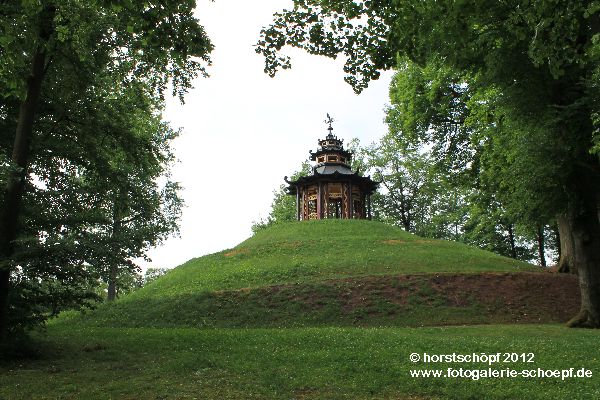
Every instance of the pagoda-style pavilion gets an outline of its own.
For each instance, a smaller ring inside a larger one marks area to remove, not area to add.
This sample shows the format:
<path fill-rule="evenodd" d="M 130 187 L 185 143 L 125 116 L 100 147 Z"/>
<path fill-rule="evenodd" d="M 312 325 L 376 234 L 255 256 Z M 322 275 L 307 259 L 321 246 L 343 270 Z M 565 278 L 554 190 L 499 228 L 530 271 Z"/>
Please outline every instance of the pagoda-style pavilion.
<path fill-rule="evenodd" d="M 315 162 L 312 175 L 301 177 L 297 180 L 289 181 L 287 175 L 284 179 L 288 185 L 288 194 L 296 196 L 297 214 L 297 220 L 334 218 L 349 219 L 371 219 L 371 205 L 370 196 L 377 188 L 379 183 L 358 174 L 358 170 L 354 172 L 350 168 L 352 153 L 343 149 L 343 141 L 332 134 L 332 120 L 328 113 L 326 123 L 327 123 L 329 132 L 325 139 L 319 140 L 319 149 L 315 152 L 310 151 L 310 159 Z"/>

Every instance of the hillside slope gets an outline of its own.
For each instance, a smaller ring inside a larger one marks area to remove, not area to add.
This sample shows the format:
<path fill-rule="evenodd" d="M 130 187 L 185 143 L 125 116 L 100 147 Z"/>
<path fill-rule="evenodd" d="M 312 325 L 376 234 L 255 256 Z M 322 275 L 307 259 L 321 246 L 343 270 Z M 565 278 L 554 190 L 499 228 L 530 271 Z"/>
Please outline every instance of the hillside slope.
<path fill-rule="evenodd" d="M 576 308 L 576 283 L 573 279 L 543 272 L 537 267 L 454 242 L 424 239 L 383 223 L 354 220 L 325 220 L 277 225 L 260 232 L 232 249 L 190 260 L 144 288 L 127 296 L 112 304 L 104 305 L 85 317 L 86 323 L 104 326 L 223 326 L 227 327 L 349 325 L 431 325 L 508 322 L 559 322 Z M 502 296 L 489 296 L 495 290 L 501 290 L 506 287 Z"/>
<path fill-rule="evenodd" d="M 276 225 L 260 232 L 231 249 L 189 261 L 171 271 L 168 275 L 134 294 L 132 298 L 152 296 L 166 296 L 217 290 L 227 290 L 276 284 L 312 282 L 335 278 L 368 275 L 455 272 L 500 272 L 539 271 L 537 267 L 458 243 L 446 241 L 420 238 L 395 227 L 376 222 L 361 220 L 321 220 Z"/>

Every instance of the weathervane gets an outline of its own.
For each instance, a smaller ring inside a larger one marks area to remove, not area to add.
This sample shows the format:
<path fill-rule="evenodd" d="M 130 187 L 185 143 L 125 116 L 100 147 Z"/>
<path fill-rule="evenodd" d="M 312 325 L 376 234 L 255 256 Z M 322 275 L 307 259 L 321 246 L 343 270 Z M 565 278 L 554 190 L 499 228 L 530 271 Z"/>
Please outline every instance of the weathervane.
<path fill-rule="evenodd" d="M 334 120 L 327 112 L 327 118 L 324 122 L 329 125 L 327 129 L 331 132 L 333 130 L 332 125 L 332 124 L 334 121 Z"/>

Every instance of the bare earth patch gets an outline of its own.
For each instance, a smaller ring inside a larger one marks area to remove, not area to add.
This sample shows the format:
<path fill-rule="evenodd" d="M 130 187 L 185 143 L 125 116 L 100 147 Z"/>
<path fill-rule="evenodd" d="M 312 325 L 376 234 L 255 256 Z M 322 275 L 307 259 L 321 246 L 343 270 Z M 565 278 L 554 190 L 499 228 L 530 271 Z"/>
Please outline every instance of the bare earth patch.
<path fill-rule="evenodd" d="M 235 249 L 229 252 L 225 253 L 224 254 L 225 257 L 231 257 L 240 254 L 249 254 L 250 252 L 248 249 L 244 248 L 238 248 L 240 249 Z"/>
<path fill-rule="evenodd" d="M 408 241 L 404 240 L 396 239 L 389 239 L 391 240 L 386 240 L 381 243 L 388 244 L 398 244 L 417 243 L 434 243 L 434 241 L 430 240 L 420 240 L 422 239 Z"/>
<path fill-rule="evenodd" d="M 408 312 L 423 312 L 433 317 L 431 323 L 438 325 L 447 325 L 468 323 L 474 319 L 474 323 L 561 323 L 566 321 L 579 310 L 579 290 L 577 277 L 565 274 L 520 272 L 516 273 L 428 274 L 371 276 L 337 279 L 317 283 L 291 284 L 222 292 L 222 296 L 233 298 L 240 307 L 250 298 L 261 299 L 260 304 L 270 313 L 290 303 L 298 304 L 305 316 L 317 313 L 326 306 L 336 305 L 336 314 L 340 317 L 358 315 L 366 323 L 369 318 L 390 322 Z M 459 317 L 446 320 L 441 316 L 436 316 L 437 310 L 455 310 Z M 301 315 L 289 315 L 293 319 Z M 465 310 L 463 319 L 461 311 Z"/>

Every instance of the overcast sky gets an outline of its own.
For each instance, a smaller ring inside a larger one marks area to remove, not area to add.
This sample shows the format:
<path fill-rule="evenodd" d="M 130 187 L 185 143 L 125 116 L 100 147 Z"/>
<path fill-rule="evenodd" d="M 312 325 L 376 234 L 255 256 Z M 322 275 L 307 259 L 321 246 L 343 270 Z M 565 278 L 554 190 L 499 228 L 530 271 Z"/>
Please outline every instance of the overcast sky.
<path fill-rule="evenodd" d="M 327 134 L 325 120 L 327 112 L 335 119 L 333 133 L 347 142 L 357 136 L 363 145 L 377 140 L 387 129 L 383 122 L 391 73 L 385 73 L 359 96 L 343 80 L 342 61 L 313 56 L 291 49 L 286 52 L 292 56 L 292 70 L 280 71 L 274 79 L 263 73 L 263 58 L 254 52 L 253 44 L 257 41 L 261 27 L 269 24 L 273 13 L 289 6 L 290 1 L 274 0 L 249 1 L 245 0 L 198 0 L 197 16 L 215 45 L 208 79 L 198 78 L 181 106 L 176 99 L 168 99 L 165 117 L 173 127 L 182 128 L 182 135 L 173 143 L 179 162 L 173 170 L 173 178 L 184 186 L 182 196 L 186 204 L 181 222 L 181 237 L 169 239 L 165 244 L 149 253 L 154 262 L 146 266 L 172 268 L 192 258 L 233 247 L 250 236 L 252 222 L 268 215 L 274 191 L 282 184 L 284 175 L 291 175 L 317 146 L 317 140 Z"/>

